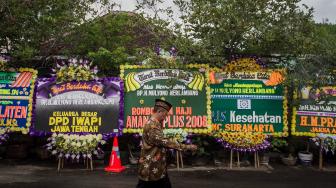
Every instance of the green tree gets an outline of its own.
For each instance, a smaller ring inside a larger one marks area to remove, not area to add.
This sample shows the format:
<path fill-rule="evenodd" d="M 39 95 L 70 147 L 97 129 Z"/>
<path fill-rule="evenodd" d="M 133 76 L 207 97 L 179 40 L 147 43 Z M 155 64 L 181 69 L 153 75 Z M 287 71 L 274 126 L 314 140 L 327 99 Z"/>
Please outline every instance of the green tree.
<path fill-rule="evenodd" d="M 127 57 L 138 56 L 139 52 L 144 48 L 154 49 L 156 45 L 170 36 L 169 29 L 152 24 L 152 20 L 144 18 L 142 14 L 138 14 L 130 12 L 115 11 L 114 6 L 116 6 L 115 1 L 105 0 L 41 0 L 27 1 L 15 0 L 11 1 L 5 0 L 0 0 L 0 46 L 2 50 L 12 57 L 12 61 L 11 66 L 18 67 L 23 65 L 27 67 L 34 67 L 47 73 L 50 68 L 54 63 L 53 56 L 80 57 L 88 57 L 98 65 L 102 75 L 118 75 L 117 67 L 121 64 L 132 62 L 138 59 Z"/>
<path fill-rule="evenodd" d="M 173 1 L 179 8 L 179 12 L 174 15 L 180 15 L 181 21 L 173 27 L 175 38 L 170 42 L 178 48 L 179 54 L 185 63 L 209 63 L 210 65 L 220 67 L 230 60 L 232 55 L 257 55 L 266 59 L 268 68 L 287 68 L 288 72 L 288 84 L 292 81 L 302 84 L 324 85 L 332 83 L 335 79 L 335 62 L 334 64 L 336 37 L 335 26 L 330 24 L 315 24 L 312 18 L 312 13 L 313 9 L 304 5 L 300 7 L 301 0 L 211 0 L 207 1 L 197 0 L 184 1 L 180 0 Z M 150 1 L 140 1 L 139 6 L 144 10 L 149 9 L 148 7 L 157 7 L 163 1 L 159 0 L 152 0 Z M 161 10 L 157 8 L 152 8 L 152 10 Z"/>
<path fill-rule="evenodd" d="M 67 36 L 68 38 L 67 43 L 63 44 L 63 48 L 57 53 L 61 54 L 87 56 L 97 65 L 101 71 L 100 74 L 118 76 L 119 64 L 136 63 L 146 58 L 147 57 L 141 57 L 149 51 L 152 51 L 158 44 L 171 38 L 171 33 L 167 28 L 159 26 L 153 23 L 153 20 L 144 18 L 143 15 L 130 12 L 125 12 L 115 11 L 95 19 L 76 28 L 75 32 Z"/>
<path fill-rule="evenodd" d="M 118 47 L 115 49 L 111 51 L 101 47 L 95 52 L 90 52 L 88 53 L 88 57 L 93 60 L 94 65 L 97 65 L 99 68 L 99 74 L 102 76 L 118 76 L 119 74 L 119 67 L 120 65 L 128 63 L 128 55 L 125 51 L 125 47 Z"/>
<path fill-rule="evenodd" d="M 310 85 L 318 87 L 329 85 L 334 85 L 336 81 L 336 25 L 330 24 L 315 24 L 314 29 L 312 40 L 313 42 L 312 49 L 311 53 L 297 58 L 296 63 L 291 66 L 287 63 L 288 70 L 290 71 L 289 78 L 290 80 L 294 80 L 298 85 Z"/>
<path fill-rule="evenodd" d="M 327 56 L 330 57 L 335 57 L 336 59 L 336 25 L 334 24 L 316 24 L 315 27 L 314 36 L 314 40 L 313 38 L 315 48 L 314 49 L 313 53 L 317 55 Z"/>
<path fill-rule="evenodd" d="M 31 59 L 32 57 L 41 56 L 46 57 L 54 53 L 55 48 L 54 47 L 65 42 L 69 33 L 73 32 L 75 28 L 95 17 L 98 15 L 97 7 L 93 6 L 99 4 L 101 9 L 99 9 L 108 11 L 114 6 L 107 0 L 23 0 L 0 0 L 0 47 L 13 57 L 20 60 L 25 59 Z"/>
<path fill-rule="evenodd" d="M 163 27 L 159 27 L 152 23 L 151 19 L 145 19 L 142 15 L 130 12 L 123 12 L 115 11 L 95 19 L 90 22 L 83 24 L 79 27 L 73 33 L 68 36 L 68 43 L 64 45 L 64 49 L 60 50 L 60 53 L 85 55 L 89 52 L 96 51 L 101 47 L 111 51 L 119 47 L 124 47 L 126 51 L 130 55 L 135 55 L 139 48 L 154 48 L 156 44 L 170 37 L 169 30 Z"/>
<path fill-rule="evenodd" d="M 230 55 L 243 53 L 259 55 L 280 54 L 288 54 L 295 55 L 310 52 L 312 42 L 311 40 L 314 27 L 312 17 L 312 9 L 305 6 L 303 11 L 298 4 L 301 0 L 212 0 L 208 1 L 196 0 L 192 0 L 188 2 L 177 0 L 176 2 L 179 6 L 185 12 L 182 18 L 185 24 L 185 31 L 189 33 L 192 38 L 199 40 L 211 55 L 229 57 Z"/>

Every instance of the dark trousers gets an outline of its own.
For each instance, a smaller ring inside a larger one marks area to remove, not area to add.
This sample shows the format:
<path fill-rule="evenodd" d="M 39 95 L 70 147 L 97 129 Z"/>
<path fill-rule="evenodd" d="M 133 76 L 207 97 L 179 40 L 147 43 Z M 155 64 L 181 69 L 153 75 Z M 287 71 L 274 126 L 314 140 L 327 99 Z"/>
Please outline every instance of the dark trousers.
<path fill-rule="evenodd" d="M 139 179 L 139 181 L 136 187 L 137 188 L 171 188 L 171 184 L 168 176 L 166 176 L 166 177 L 156 181 L 144 181 Z"/>

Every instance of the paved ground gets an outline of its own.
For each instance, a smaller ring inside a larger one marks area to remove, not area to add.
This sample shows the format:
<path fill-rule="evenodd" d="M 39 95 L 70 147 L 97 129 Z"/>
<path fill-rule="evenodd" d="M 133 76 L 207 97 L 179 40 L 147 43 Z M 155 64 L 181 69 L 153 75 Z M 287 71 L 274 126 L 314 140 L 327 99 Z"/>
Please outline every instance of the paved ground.
<path fill-rule="evenodd" d="M 253 168 L 245 168 L 230 170 L 224 168 L 218 169 L 206 168 L 188 169 L 178 172 L 174 170 L 170 172 L 170 178 L 174 188 L 250 188 L 326 188 L 336 187 L 336 171 L 319 171 L 315 168 L 301 167 L 287 167 L 279 165 L 272 168 L 263 167 L 257 170 Z M 103 171 L 103 165 L 99 165 L 93 172 L 79 168 L 82 166 L 73 166 L 65 169 L 59 173 L 56 172 L 55 165 L 47 164 L 42 165 L 40 164 L 31 165 L 25 164 L 11 164 L 7 162 L 0 162 L 0 188 L 16 188 L 20 187 L 37 188 L 87 188 L 91 187 L 98 188 L 131 188 L 135 187 L 137 180 L 135 172 L 136 168 L 130 168 L 120 174 L 108 174 Z"/>

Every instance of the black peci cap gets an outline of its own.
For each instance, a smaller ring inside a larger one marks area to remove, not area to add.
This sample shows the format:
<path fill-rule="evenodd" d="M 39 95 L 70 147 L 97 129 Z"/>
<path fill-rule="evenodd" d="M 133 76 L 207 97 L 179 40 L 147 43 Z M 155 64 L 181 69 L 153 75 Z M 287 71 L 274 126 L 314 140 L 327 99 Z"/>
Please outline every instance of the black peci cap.
<path fill-rule="evenodd" d="M 156 99 L 155 102 L 155 106 L 157 106 L 163 108 L 169 112 L 172 106 L 169 102 L 159 99 Z"/>

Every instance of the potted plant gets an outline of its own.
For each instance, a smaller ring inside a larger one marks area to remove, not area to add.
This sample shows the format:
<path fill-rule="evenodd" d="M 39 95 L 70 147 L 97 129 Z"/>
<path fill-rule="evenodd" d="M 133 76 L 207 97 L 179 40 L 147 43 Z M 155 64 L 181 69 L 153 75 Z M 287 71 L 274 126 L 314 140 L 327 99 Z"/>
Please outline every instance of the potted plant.
<path fill-rule="evenodd" d="M 281 155 L 281 160 L 283 163 L 284 164 L 288 166 L 293 166 L 295 165 L 297 161 L 297 157 L 294 157 L 291 153 L 287 155 Z"/>
<path fill-rule="evenodd" d="M 210 159 L 211 155 L 207 150 L 206 148 L 209 146 L 209 142 L 204 138 L 206 137 L 200 136 L 196 136 L 198 137 L 193 137 L 192 142 L 198 146 L 198 150 L 196 152 L 193 156 L 192 164 L 196 166 L 203 166 L 208 164 Z"/>
<path fill-rule="evenodd" d="M 289 166 L 294 166 L 297 162 L 297 157 L 295 155 L 295 148 L 293 144 L 288 144 L 288 143 L 285 145 L 289 146 L 288 149 L 289 150 L 288 153 L 282 154 L 280 156 L 281 162 L 286 165 Z"/>
<path fill-rule="evenodd" d="M 300 151 L 298 152 L 298 156 L 300 160 L 300 163 L 305 166 L 310 166 L 313 159 L 313 155 L 310 151 L 309 153 L 309 141 L 307 144 L 307 147 L 306 151 Z"/>
<path fill-rule="evenodd" d="M 268 164 L 270 160 L 277 161 L 281 158 L 281 152 L 283 152 L 284 148 L 288 146 L 288 141 L 283 138 L 272 138 L 270 141 L 271 145 L 270 150 L 266 152 L 261 156 L 261 160 L 260 163 L 263 164 L 268 165 Z"/>
<path fill-rule="evenodd" d="M 300 160 L 301 164 L 306 165 L 304 166 L 308 166 L 312 164 L 311 163 L 313 159 L 313 154 L 311 152 L 307 151 L 300 151 L 298 154 L 298 156 Z"/>

